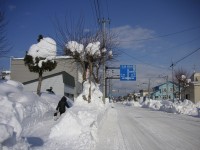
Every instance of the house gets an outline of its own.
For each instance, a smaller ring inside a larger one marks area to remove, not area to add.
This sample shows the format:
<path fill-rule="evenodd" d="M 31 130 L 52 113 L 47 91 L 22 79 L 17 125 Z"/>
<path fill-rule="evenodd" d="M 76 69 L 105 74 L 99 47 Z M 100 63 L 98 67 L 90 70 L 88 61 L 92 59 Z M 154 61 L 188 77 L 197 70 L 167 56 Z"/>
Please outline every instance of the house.
<path fill-rule="evenodd" d="M 153 91 L 151 94 L 151 98 L 156 100 L 167 99 L 171 99 L 178 98 L 178 92 L 179 94 L 178 89 L 179 91 L 178 85 L 170 81 L 167 82 L 162 84 L 154 87 L 153 88 L 152 87 Z M 174 89 L 174 95 L 173 92 L 173 87 Z"/>
<path fill-rule="evenodd" d="M 149 94 L 148 90 L 143 89 L 139 91 L 140 95 L 140 97 L 144 97 L 148 96 L 148 92 Z"/>
<path fill-rule="evenodd" d="M 182 92 L 182 97 L 186 99 L 190 100 L 195 103 L 196 103 L 200 102 L 200 73 L 195 73 L 190 77 L 191 81 L 188 85 L 188 87 L 183 91 Z"/>
<path fill-rule="evenodd" d="M 43 73 L 43 79 L 42 83 L 41 92 L 44 92 L 51 87 L 53 87 L 53 90 L 56 95 L 64 95 L 69 97 L 73 99 L 73 98 L 78 96 L 81 93 L 82 89 L 82 74 L 79 69 L 77 63 L 75 63 L 73 59 L 68 57 L 58 56 L 55 60 L 57 63 L 57 67 L 53 70 L 49 72 L 48 71 Z M 38 83 L 38 74 L 33 72 L 29 72 L 28 66 L 26 66 L 25 67 L 23 58 L 13 58 L 11 61 L 11 80 L 19 81 L 20 82 L 24 84 L 24 90 L 36 92 Z"/>

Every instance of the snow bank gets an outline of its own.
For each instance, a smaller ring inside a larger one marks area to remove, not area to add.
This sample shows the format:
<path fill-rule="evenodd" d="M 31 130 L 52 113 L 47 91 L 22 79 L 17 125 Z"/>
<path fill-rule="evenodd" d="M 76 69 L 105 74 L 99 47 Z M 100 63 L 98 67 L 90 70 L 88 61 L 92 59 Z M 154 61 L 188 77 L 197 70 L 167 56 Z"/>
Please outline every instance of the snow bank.
<path fill-rule="evenodd" d="M 54 109 L 57 102 L 53 105 L 50 101 L 51 98 L 47 99 L 44 93 L 44 96 L 40 97 L 32 93 L 23 91 L 23 86 L 21 83 L 10 80 L 0 80 L 0 150 L 2 146 L 3 149 L 9 148 L 14 150 L 16 149 L 17 150 L 21 149 L 25 150 L 29 148 L 29 144 L 27 142 L 25 138 L 23 138 L 21 134 L 24 127 L 30 125 L 35 125 L 33 124 L 37 122 L 37 120 L 42 119 L 47 112 Z M 55 99 L 59 99 L 54 97 Z"/>
<path fill-rule="evenodd" d="M 96 143 L 98 141 L 97 134 L 98 128 L 101 121 L 105 112 L 109 106 L 109 102 L 106 98 L 106 104 L 103 104 L 102 99 L 102 94 L 99 89 L 99 85 L 95 85 L 94 83 L 89 84 L 88 80 L 84 84 L 84 92 L 78 96 L 74 103 L 69 99 L 68 100 L 71 107 L 55 122 L 53 119 L 53 114 L 58 103 L 61 97 L 52 94 L 42 93 L 41 98 L 37 95 L 30 92 L 23 92 L 23 84 L 13 81 L 0 80 L 0 149 L 25 150 L 31 148 L 29 136 L 29 132 L 36 128 L 40 124 L 45 122 L 43 121 L 47 119 L 50 124 L 44 124 L 45 126 L 47 125 L 51 128 L 45 129 L 49 131 L 47 136 L 43 144 L 36 149 L 58 149 L 83 150 L 95 149 Z M 82 98 L 88 96 L 90 85 L 92 90 L 91 99 L 91 103 L 89 103 Z"/>
<path fill-rule="evenodd" d="M 84 84 L 84 88 L 83 93 L 78 96 L 72 108 L 69 109 L 67 113 L 66 113 L 59 119 L 58 124 L 55 125 L 51 130 L 51 132 L 49 136 L 51 142 L 49 143 L 56 143 L 59 141 L 65 141 L 66 147 L 67 148 L 71 150 L 76 150 L 83 149 L 85 150 L 94 149 L 96 145 L 97 139 L 97 132 L 98 126 L 100 122 L 101 121 L 106 109 L 109 105 L 108 103 L 108 99 L 106 100 L 108 105 L 104 105 L 102 101 L 102 94 L 99 89 L 99 85 L 95 85 L 94 83 L 91 83 L 92 94 L 91 97 L 91 103 L 87 104 L 89 103 L 87 101 L 83 99 L 83 95 L 88 96 L 90 84 L 87 80 Z"/>
<path fill-rule="evenodd" d="M 150 100 L 147 99 L 146 101 L 141 103 L 141 107 L 145 108 L 149 108 L 153 110 L 166 111 L 164 112 L 173 113 L 182 114 L 194 116 L 198 116 L 198 110 L 200 107 L 200 103 L 195 104 L 188 100 L 180 101 L 179 102 L 177 101 L 173 103 L 172 101 L 166 100 L 154 100 L 150 99 Z"/>
<path fill-rule="evenodd" d="M 122 103 L 125 104 L 123 105 L 130 106 L 141 107 L 141 104 L 137 101 L 126 101 Z"/>

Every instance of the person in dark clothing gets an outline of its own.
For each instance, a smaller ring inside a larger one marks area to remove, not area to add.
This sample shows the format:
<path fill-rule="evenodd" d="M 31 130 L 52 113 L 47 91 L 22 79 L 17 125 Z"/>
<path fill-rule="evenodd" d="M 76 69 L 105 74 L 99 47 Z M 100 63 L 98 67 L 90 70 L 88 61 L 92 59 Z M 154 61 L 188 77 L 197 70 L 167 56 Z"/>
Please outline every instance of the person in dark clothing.
<path fill-rule="evenodd" d="M 67 103 L 67 99 L 64 95 L 59 102 L 57 107 L 56 110 L 60 112 L 60 115 L 66 111 L 66 108 L 65 108 L 68 104 Z"/>
<path fill-rule="evenodd" d="M 45 91 L 47 91 L 51 94 L 55 94 L 52 87 L 50 87 L 50 88 Z"/>
<path fill-rule="evenodd" d="M 66 107 L 69 108 L 70 107 L 67 102 L 67 99 L 64 95 L 59 102 L 56 108 L 56 111 L 58 112 L 54 113 L 55 118 L 56 116 L 55 120 L 56 120 L 60 117 L 58 116 L 61 116 L 61 114 L 65 113 L 66 109 Z"/>

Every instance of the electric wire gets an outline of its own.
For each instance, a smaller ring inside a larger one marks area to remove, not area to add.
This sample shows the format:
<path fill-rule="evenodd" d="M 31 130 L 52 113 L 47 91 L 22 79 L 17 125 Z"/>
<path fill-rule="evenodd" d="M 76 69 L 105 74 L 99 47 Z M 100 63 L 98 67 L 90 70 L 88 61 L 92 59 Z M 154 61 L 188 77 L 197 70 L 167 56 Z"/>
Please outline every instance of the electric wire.
<path fill-rule="evenodd" d="M 120 42 L 133 42 L 142 41 L 155 39 L 160 38 L 166 37 L 178 34 L 193 30 L 199 29 L 200 27 L 200 26 L 197 26 L 193 27 L 185 29 L 171 33 L 166 34 L 162 35 L 160 35 L 153 37 L 141 39 L 129 40 L 120 40 Z"/>
<path fill-rule="evenodd" d="M 159 66 L 150 64 L 143 61 L 134 57 L 127 53 L 121 50 L 120 51 L 131 58 L 132 58 L 138 61 L 139 62 L 140 62 L 146 65 L 158 68 L 166 70 L 170 70 L 166 67 L 166 68 Z"/>
<path fill-rule="evenodd" d="M 162 52 L 164 51 L 151 52 L 151 54 L 157 54 L 162 53 L 163 54 L 169 51 L 167 51 L 169 48 L 170 50 L 175 48 L 180 47 L 184 45 L 186 45 L 199 39 L 200 39 L 200 37 L 198 37 L 189 41 L 187 41 L 183 43 L 172 46 L 168 48 L 167 49 L 166 51 Z M 143 58 L 150 55 L 148 54 L 146 55 L 145 55 L 139 58 Z"/>
<path fill-rule="evenodd" d="M 104 17 L 104 11 L 103 11 L 100 3 L 99 0 L 97 0 L 97 5 L 99 13 L 100 14 L 99 17 L 100 18 Z"/>
<path fill-rule="evenodd" d="M 198 48 L 188 54 L 184 56 L 180 59 L 174 63 L 171 63 L 173 64 L 169 67 L 173 67 L 174 66 L 181 61 L 193 54 L 199 50 L 200 50 L 200 48 Z"/>
<path fill-rule="evenodd" d="M 108 4 L 108 0 L 106 0 L 106 5 L 108 18 L 110 18 L 110 16 Z"/>
<path fill-rule="evenodd" d="M 94 9 L 93 6 L 92 0 L 89 0 L 92 11 L 92 15 L 95 23 L 96 28 L 98 28 L 98 24 L 99 25 L 97 21 L 99 20 L 97 18 L 99 17 L 97 17 Z"/>

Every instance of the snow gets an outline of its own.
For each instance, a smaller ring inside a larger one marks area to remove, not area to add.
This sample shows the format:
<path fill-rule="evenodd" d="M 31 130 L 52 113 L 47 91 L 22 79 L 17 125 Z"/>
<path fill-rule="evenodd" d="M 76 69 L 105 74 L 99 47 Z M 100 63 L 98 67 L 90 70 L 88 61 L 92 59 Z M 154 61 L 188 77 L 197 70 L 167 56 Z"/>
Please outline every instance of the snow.
<path fill-rule="evenodd" d="M 74 56 L 76 53 L 80 54 L 80 58 L 84 60 L 85 59 L 85 55 L 87 54 L 91 56 L 98 57 L 102 56 L 101 55 L 100 48 L 100 43 L 99 41 L 90 43 L 88 43 L 88 45 L 84 48 L 83 44 L 79 44 L 78 42 L 74 41 L 69 41 L 66 45 L 65 44 L 66 48 L 70 50 L 73 54 Z M 105 48 L 101 51 L 103 52 L 106 52 L 107 50 Z M 112 56 L 112 53 L 111 54 Z"/>
<path fill-rule="evenodd" d="M 56 121 L 53 120 L 53 114 L 60 98 L 62 97 L 46 93 L 42 93 L 41 97 L 31 92 L 25 92 L 21 83 L 10 80 L 0 80 L 0 149 L 7 150 L 26 150 L 30 149 L 45 150 L 51 150 L 53 149 L 64 150 L 68 149 L 73 150 L 92 150 L 106 146 L 102 140 L 105 133 L 115 135 L 119 138 L 113 143 L 113 140 L 110 136 L 110 144 L 113 144 L 113 149 L 121 148 L 124 149 L 123 135 L 119 132 L 120 126 L 115 127 L 106 123 L 117 123 L 118 114 L 114 110 L 113 104 L 108 103 L 108 99 L 106 99 L 106 104 L 103 104 L 102 99 L 102 94 L 97 84 L 91 83 L 92 94 L 91 103 L 90 104 L 82 98 L 84 94 L 87 98 L 87 95 L 90 85 L 88 81 L 84 83 L 84 91 L 76 98 L 74 102 L 68 98 L 68 101 L 71 107 Z M 198 117 L 198 113 L 197 108 L 200 108 L 200 103 L 194 104 L 188 100 L 181 102 L 172 103 L 171 101 L 162 100 L 164 101 L 148 100 L 148 98 L 145 102 L 139 101 L 141 102 L 124 102 L 124 106 L 130 109 L 132 105 L 135 108 L 155 110 L 157 112 L 165 112 L 179 114 L 183 114 Z M 103 127 L 108 128 L 108 129 L 103 130 L 103 133 L 99 134 Z"/>
<path fill-rule="evenodd" d="M 40 42 L 36 43 L 38 44 L 33 44 L 30 48 L 28 52 L 28 55 L 30 55 L 34 57 L 43 57 L 45 58 L 49 56 L 56 56 L 56 42 L 52 39 L 48 37 L 41 39 Z"/>
<path fill-rule="evenodd" d="M 69 50 L 70 48 L 70 51 L 74 53 L 75 51 L 79 53 L 82 53 L 84 48 L 83 44 L 80 44 L 75 41 L 69 41 L 67 45 L 66 43 L 66 46 Z"/>
<path fill-rule="evenodd" d="M 98 125 L 101 120 L 105 111 L 109 105 L 104 105 L 102 102 L 102 94 L 99 89 L 99 85 L 92 84 L 92 100 L 89 105 L 82 97 L 83 93 L 79 96 L 75 102 L 74 102 L 68 98 L 68 102 L 71 108 L 67 109 L 67 112 L 60 117 L 59 120 L 55 121 L 53 119 L 53 114 L 58 103 L 61 98 L 62 97 L 46 93 L 42 93 L 41 97 L 31 92 L 25 92 L 21 83 L 15 81 L 9 80 L 1 80 L 0 85 L 0 142 L 0 146 L 4 149 L 21 149 L 25 150 L 30 148 L 43 149 L 51 149 L 57 146 L 57 142 L 61 145 L 60 149 L 70 149 L 74 150 L 83 149 L 93 149 L 97 140 L 97 133 Z M 89 82 L 86 82 L 84 86 L 85 86 L 85 93 L 87 93 L 89 89 Z M 42 142 L 42 146 L 38 147 L 41 144 Z"/>
<path fill-rule="evenodd" d="M 133 101 L 129 102 L 129 101 L 124 102 L 125 105 L 130 106 L 140 107 L 144 108 L 148 108 L 152 110 L 158 111 L 162 111 L 170 113 L 180 114 L 191 115 L 189 116 L 194 116 L 198 117 L 198 109 L 200 109 L 200 102 L 199 102 L 196 104 L 192 103 L 191 101 L 186 99 L 183 101 L 175 101 L 173 104 L 172 100 L 156 100 L 148 99 L 143 102 L 143 98 L 141 96 L 140 103 L 136 101 L 137 102 Z"/>
<path fill-rule="evenodd" d="M 36 44 L 31 45 L 31 46 L 27 54 L 28 55 L 32 56 L 36 66 L 37 65 L 41 68 L 43 62 L 47 62 L 48 60 L 53 61 L 54 57 L 55 58 L 57 50 L 56 47 L 56 42 L 51 38 L 48 37 L 41 39 L 40 42 L 39 42 Z M 36 62 L 36 60 L 37 56 L 39 59 L 40 57 L 45 59 L 44 60 L 40 60 L 37 64 Z"/>
<path fill-rule="evenodd" d="M 132 107 L 118 103 L 114 103 L 112 109 L 108 109 L 107 114 L 104 115 L 104 120 L 102 126 L 99 127 L 99 131 L 98 138 L 99 136 L 99 141 L 96 146 L 96 150 L 171 150 L 169 149 L 178 150 L 188 150 L 190 149 L 195 150 L 199 150 L 200 145 L 199 141 L 200 137 L 200 123 L 199 125 L 200 118 L 188 116 L 189 115 L 182 115 L 157 111 L 153 111 L 149 109 L 138 107 Z"/>
<path fill-rule="evenodd" d="M 108 56 L 113 56 L 113 52 L 111 51 L 110 50 L 108 54 L 110 55 Z"/>
<path fill-rule="evenodd" d="M 94 55 L 99 55 L 100 57 L 100 42 L 96 42 L 92 43 L 89 43 L 86 48 L 86 52 L 91 55 L 93 56 Z"/>

